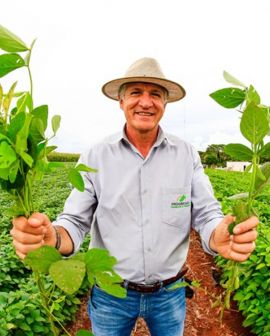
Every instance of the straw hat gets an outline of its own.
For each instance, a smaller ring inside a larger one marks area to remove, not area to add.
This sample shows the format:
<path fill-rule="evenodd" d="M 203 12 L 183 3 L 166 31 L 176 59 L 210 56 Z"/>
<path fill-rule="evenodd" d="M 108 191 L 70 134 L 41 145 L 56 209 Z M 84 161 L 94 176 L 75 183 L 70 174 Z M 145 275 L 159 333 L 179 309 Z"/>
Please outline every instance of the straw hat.
<path fill-rule="evenodd" d="M 124 77 L 120 78 L 110 81 L 103 85 L 102 92 L 108 97 L 115 100 L 119 100 L 119 90 L 122 85 L 126 83 L 141 82 L 155 84 L 160 86 L 164 88 L 168 91 L 168 102 L 173 102 L 181 99 L 186 95 L 184 88 L 179 84 L 170 80 L 166 79 L 158 63 L 155 59 L 151 58 L 143 58 L 138 60 L 129 67 Z"/>

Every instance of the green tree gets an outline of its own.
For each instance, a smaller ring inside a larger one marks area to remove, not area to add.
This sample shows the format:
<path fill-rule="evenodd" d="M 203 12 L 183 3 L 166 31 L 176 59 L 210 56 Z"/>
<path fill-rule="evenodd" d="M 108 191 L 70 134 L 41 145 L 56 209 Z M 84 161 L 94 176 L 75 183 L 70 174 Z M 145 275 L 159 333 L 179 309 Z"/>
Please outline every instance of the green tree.
<path fill-rule="evenodd" d="M 225 153 L 224 149 L 225 145 L 223 144 L 212 144 L 208 146 L 204 154 L 204 158 L 203 160 L 205 164 L 212 164 L 209 162 L 213 161 L 212 165 L 213 164 L 215 164 L 219 166 L 225 166 L 227 161 L 228 161 L 232 158 L 227 154 Z"/>

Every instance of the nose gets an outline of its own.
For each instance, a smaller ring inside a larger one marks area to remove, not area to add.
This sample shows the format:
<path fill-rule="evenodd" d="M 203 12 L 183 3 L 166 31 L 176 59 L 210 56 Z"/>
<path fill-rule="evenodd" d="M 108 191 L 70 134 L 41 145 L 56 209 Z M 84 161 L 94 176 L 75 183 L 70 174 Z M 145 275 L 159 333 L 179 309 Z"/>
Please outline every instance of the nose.
<path fill-rule="evenodd" d="M 142 108 L 147 109 L 153 106 L 153 102 L 151 96 L 148 92 L 144 92 L 140 97 L 140 99 L 139 104 Z"/>

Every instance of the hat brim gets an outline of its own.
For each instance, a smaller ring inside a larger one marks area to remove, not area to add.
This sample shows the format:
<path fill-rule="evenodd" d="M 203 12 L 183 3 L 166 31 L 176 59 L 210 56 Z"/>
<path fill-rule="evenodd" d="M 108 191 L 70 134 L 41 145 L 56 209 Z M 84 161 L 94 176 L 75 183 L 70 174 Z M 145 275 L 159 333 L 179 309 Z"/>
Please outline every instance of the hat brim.
<path fill-rule="evenodd" d="M 102 92 L 109 98 L 115 100 L 119 100 L 119 90 L 122 85 L 128 83 L 134 83 L 139 82 L 155 84 L 165 88 L 168 92 L 167 102 L 172 102 L 177 101 L 183 98 L 186 94 L 184 88 L 179 84 L 175 82 L 165 79 L 153 77 L 125 77 L 110 81 L 103 85 Z"/>

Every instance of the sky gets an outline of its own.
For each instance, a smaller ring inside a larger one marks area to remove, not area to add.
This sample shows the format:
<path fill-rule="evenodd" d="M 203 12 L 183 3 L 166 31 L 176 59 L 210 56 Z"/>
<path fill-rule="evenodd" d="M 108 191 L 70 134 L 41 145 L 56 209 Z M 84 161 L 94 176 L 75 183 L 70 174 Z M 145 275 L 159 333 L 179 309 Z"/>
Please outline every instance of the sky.
<path fill-rule="evenodd" d="M 133 62 L 142 57 L 153 57 L 157 59 L 166 77 L 181 84 L 186 90 L 186 97 L 181 101 L 168 104 L 161 125 L 167 132 L 172 133 L 193 144 L 197 150 L 205 150 L 208 145 L 235 142 L 246 143 L 239 131 L 239 113 L 234 110 L 228 110 L 219 106 L 209 97 L 210 93 L 224 87 L 230 86 L 223 78 L 223 70 L 227 71 L 247 85 L 253 84 L 261 96 L 262 103 L 270 105 L 269 87 L 270 73 L 270 47 L 269 43 L 270 21 L 270 4 L 269 0 L 138 0 L 134 1 L 122 0 L 46 0 L 10 0 L 1 2 L 0 23 L 21 38 L 28 45 L 37 38 L 32 54 L 31 65 L 34 84 L 34 105 L 48 104 L 50 117 L 58 113 L 62 119 L 60 129 L 51 143 L 57 145 L 60 152 L 73 152 L 80 153 L 109 135 L 122 129 L 125 119 L 118 103 L 104 96 L 101 91 L 102 85 L 108 81 L 123 76 L 127 69 Z M 29 86 L 27 71 L 23 67 L 0 80 L 6 91 L 13 81 L 18 80 L 17 90 L 27 90 Z"/>

